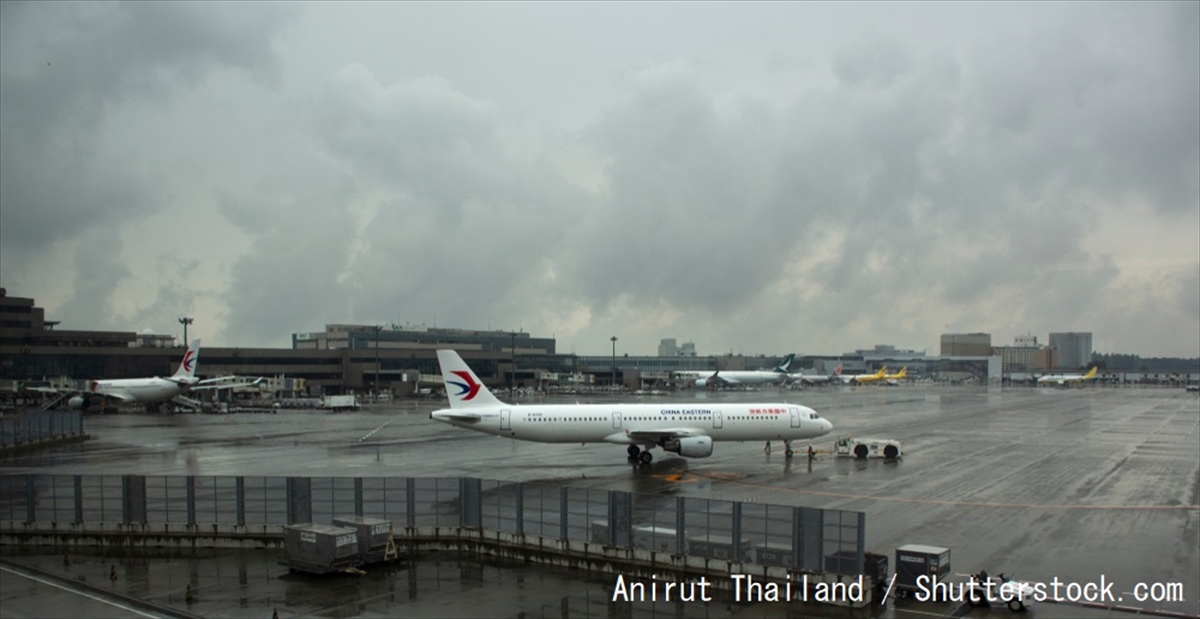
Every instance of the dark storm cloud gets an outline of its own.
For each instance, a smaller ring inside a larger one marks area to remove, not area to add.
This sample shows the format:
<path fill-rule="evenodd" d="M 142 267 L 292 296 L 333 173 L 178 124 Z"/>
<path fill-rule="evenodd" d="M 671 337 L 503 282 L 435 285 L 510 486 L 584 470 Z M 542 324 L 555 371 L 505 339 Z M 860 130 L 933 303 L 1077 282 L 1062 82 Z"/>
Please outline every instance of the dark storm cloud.
<path fill-rule="evenodd" d="M 311 297 L 305 319 L 283 321 L 295 331 L 313 330 L 326 322 L 398 320 L 460 325 L 520 315 L 529 300 L 517 294 L 517 283 L 537 271 L 559 240 L 553 232 L 580 207 L 580 193 L 569 189 L 540 162 L 538 153 L 524 160 L 502 139 L 503 123 L 489 103 L 471 98 L 440 79 L 420 79 L 384 85 L 362 66 L 351 65 L 330 75 L 315 98 L 301 105 L 301 117 L 320 153 L 304 164 L 302 172 L 270 187 L 267 193 L 304 194 L 306 198 L 279 210 L 306 215 L 256 243 L 254 254 L 240 265 L 234 279 L 231 335 L 245 338 L 281 316 L 293 316 L 298 300 Z M 311 191 L 315 179 L 339 177 L 337 191 Z M 274 298 L 265 285 L 267 279 L 289 294 Z"/>
<path fill-rule="evenodd" d="M 129 271 L 105 267 L 91 258 L 102 249 L 109 256 L 121 256 L 122 242 L 114 232 L 133 217 L 146 216 L 162 208 L 166 196 L 155 172 L 130 161 L 119 144 L 122 130 L 106 125 L 119 109 L 147 101 L 166 107 L 181 88 L 192 87 L 217 67 L 243 69 L 265 84 L 276 80 L 279 68 L 270 48 L 271 34 L 290 9 L 257 4 L 232 11 L 230 5 L 199 3 L 44 3 L 11 5 L 5 2 L 3 26 L 3 52 L 0 56 L 0 178 L 0 241 L 13 269 L 27 268 L 45 250 L 78 251 L 77 264 L 83 269 L 75 298 L 63 311 L 71 318 L 83 319 L 96 311 L 95 303 L 108 297 L 99 290 L 115 288 Z"/>
<path fill-rule="evenodd" d="M 829 353 L 882 341 L 924 347 L 946 328 L 1041 333 L 1066 328 L 1119 330 L 1124 323 L 1179 325 L 1195 341 L 1196 241 L 1178 236 L 1179 222 L 1196 222 L 1200 208 L 1200 84 L 1197 4 L 910 5 L 863 8 L 852 4 L 696 5 L 685 23 L 677 5 L 495 6 L 408 4 L 334 5 L 218 4 L 3 4 L 2 231 L 5 278 L 28 284 L 49 252 L 93 277 L 68 276 L 79 295 L 58 303 L 75 313 L 119 286 L 135 307 L 124 319 L 144 320 L 182 304 L 210 307 L 208 327 L 233 343 L 275 343 L 328 322 L 400 322 L 552 331 L 604 346 L 616 330 L 631 351 L 649 352 L 659 337 L 695 339 L 702 349 L 777 352 L 814 345 Z M 153 236 L 177 232 L 184 219 L 195 241 L 165 263 L 113 232 L 119 226 Z M 75 248 L 86 240 L 106 243 L 108 256 Z M 1176 346 L 1166 327 L 1146 337 Z M 1130 264 L 1157 265 L 1143 278 Z"/>

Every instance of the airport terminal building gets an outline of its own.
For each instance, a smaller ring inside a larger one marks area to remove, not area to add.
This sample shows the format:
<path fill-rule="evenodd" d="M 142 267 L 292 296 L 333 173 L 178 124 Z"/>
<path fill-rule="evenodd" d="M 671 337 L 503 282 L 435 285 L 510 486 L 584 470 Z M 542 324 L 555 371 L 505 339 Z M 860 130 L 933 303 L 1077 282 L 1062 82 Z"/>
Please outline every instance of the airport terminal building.
<path fill-rule="evenodd" d="M 628 389 L 675 388 L 674 372 L 727 371 L 775 367 L 784 354 L 697 356 L 689 342 L 690 353 L 649 356 L 617 354 L 584 356 L 557 353 L 555 339 L 514 331 L 341 324 L 329 324 L 321 331 L 292 334 L 292 348 L 203 347 L 198 373 L 204 377 L 235 375 L 267 378 L 275 397 L 310 397 L 354 393 L 406 397 L 442 388 L 435 350 L 439 348 L 456 348 L 488 385 L 496 389 L 571 387 L 609 389 L 615 384 Z M 171 375 L 185 350 L 173 336 L 119 331 L 61 330 L 31 298 L 12 297 L 0 288 L 0 392 L 15 393 L 32 384 L 71 386 L 87 380 Z M 839 367 L 846 374 L 872 373 L 885 366 L 893 371 L 907 365 L 909 377 L 918 379 L 946 375 L 999 383 L 1000 372 L 1027 371 L 1050 367 L 1055 356 L 1035 347 L 992 348 L 989 334 L 943 335 L 941 357 L 887 346 L 830 356 L 797 356 L 791 368 L 831 374 Z M 1090 333 L 1085 342 L 1071 345 L 1078 351 L 1090 344 Z"/>

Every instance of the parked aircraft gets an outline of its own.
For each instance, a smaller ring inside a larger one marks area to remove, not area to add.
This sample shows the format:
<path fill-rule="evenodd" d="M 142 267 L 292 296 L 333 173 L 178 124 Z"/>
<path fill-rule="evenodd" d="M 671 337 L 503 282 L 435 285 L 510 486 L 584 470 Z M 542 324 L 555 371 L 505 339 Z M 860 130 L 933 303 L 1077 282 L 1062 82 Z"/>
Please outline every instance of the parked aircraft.
<path fill-rule="evenodd" d="M 795 373 L 788 373 L 788 379 L 791 381 L 798 381 L 805 384 L 812 385 L 816 385 L 825 384 L 831 382 L 837 375 L 836 373 L 831 375 L 813 374 L 807 374 L 802 371 Z"/>
<path fill-rule="evenodd" d="M 892 386 L 897 386 L 903 380 L 907 378 L 907 365 L 900 370 L 900 371 L 895 374 L 885 374 L 884 379 L 885 384 Z"/>
<path fill-rule="evenodd" d="M 1096 378 L 1097 367 L 1094 367 L 1085 374 L 1062 374 L 1041 376 L 1037 380 L 1038 385 L 1044 385 L 1048 384 L 1058 386 L 1064 386 L 1068 384 L 1082 383 Z"/>
<path fill-rule="evenodd" d="M 798 404 L 778 403 L 757 404 L 751 403 L 613 404 L 558 404 L 513 406 L 502 402 L 493 395 L 454 350 L 437 350 L 450 408 L 430 413 L 431 419 L 479 432 L 528 441 L 551 443 L 610 443 L 627 446 L 628 457 L 648 465 L 653 459 L 650 450 L 655 447 L 687 457 L 700 458 L 711 456 L 714 441 L 759 441 L 784 440 L 789 458 L 792 454 L 791 440 L 816 438 L 831 432 L 832 424 L 818 415 L 813 409 Z"/>
<path fill-rule="evenodd" d="M 854 384 L 866 384 L 878 381 L 885 380 L 887 375 L 886 366 L 882 366 L 875 374 L 867 374 L 844 377 L 843 378 L 846 382 Z"/>
<path fill-rule="evenodd" d="M 201 380 L 195 376 L 199 356 L 200 340 L 196 339 L 191 343 L 180 362 L 178 369 L 170 378 L 157 377 L 143 378 L 98 380 L 88 381 L 87 390 L 82 392 L 69 392 L 68 406 L 77 409 L 85 409 L 95 403 L 108 402 L 120 404 L 143 404 L 149 409 L 157 409 L 160 404 L 192 390 L 245 386 L 261 382 L 262 378 L 251 381 L 233 376 Z M 57 390 L 42 388 L 34 388 L 39 391 L 63 392 Z"/>
<path fill-rule="evenodd" d="M 702 387 L 722 385 L 737 385 L 775 383 L 786 382 L 789 377 L 787 370 L 794 358 L 794 354 L 787 354 L 774 369 L 715 371 L 710 375 L 706 372 L 697 373 L 689 372 L 679 374 L 685 376 L 699 375 L 694 381 L 695 387 Z"/>

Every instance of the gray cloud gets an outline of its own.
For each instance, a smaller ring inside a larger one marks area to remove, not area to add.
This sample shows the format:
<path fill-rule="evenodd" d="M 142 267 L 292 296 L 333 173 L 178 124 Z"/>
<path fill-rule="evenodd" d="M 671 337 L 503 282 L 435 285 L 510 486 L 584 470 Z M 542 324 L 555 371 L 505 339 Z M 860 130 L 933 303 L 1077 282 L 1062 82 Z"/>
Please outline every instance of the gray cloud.
<path fill-rule="evenodd" d="M 604 352 L 613 333 L 631 353 L 650 353 L 661 336 L 696 340 L 702 350 L 838 352 L 879 342 L 933 349 L 942 330 L 995 330 L 997 338 L 1067 329 L 1125 332 L 1148 320 L 1160 326 L 1137 338 L 1101 338 L 1183 355 L 1200 345 L 1197 288 L 1200 240 L 1178 234 L 1181 226 L 1200 226 L 1200 47 L 1196 4 L 915 5 L 873 12 L 851 5 L 696 5 L 686 28 L 672 5 L 207 5 L 5 5 L 3 11 L 0 272 L 12 294 L 27 294 L 79 322 L 88 320 L 88 300 L 126 309 L 111 314 L 111 324 L 171 328 L 177 312 L 198 312 L 214 342 L 284 344 L 289 333 L 318 329 L 326 322 L 397 322 L 557 331 L 565 351 Z M 176 251 L 135 237 L 178 233 L 184 221 L 188 242 Z M 49 264 L 63 264 L 71 284 L 39 292 Z M 1152 277 L 1136 266 L 1146 261 L 1176 264 Z M 101 239 L 109 253 L 85 245 Z"/>

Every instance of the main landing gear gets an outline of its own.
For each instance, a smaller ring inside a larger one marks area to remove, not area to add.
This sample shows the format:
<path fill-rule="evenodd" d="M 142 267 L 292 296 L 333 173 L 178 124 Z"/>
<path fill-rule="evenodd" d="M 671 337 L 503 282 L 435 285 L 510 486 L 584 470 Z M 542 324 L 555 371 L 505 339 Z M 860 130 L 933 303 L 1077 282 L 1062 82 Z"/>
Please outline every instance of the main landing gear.
<path fill-rule="evenodd" d="M 794 455 L 794 451 L 792 447 L 792 440 L 784 440 L 785 448 L 785 456 L 788 458 L 792 458 Z M 767 441 L 764 447 L 764 453 L 768 455 L 771 453 L 772 449 L 771 442 Z"/>
<path fill-rule="evenodd" d="M 651 463 L 654 457 L 648 449 L 644 451 L 640 449 L 638 445 L 630 445 L 627 450 L 630 460 L 639 462 L 642 464 L 647 465 Z"/>

